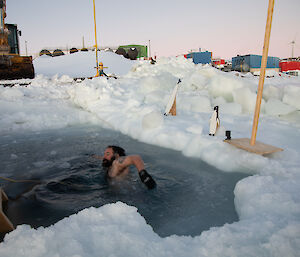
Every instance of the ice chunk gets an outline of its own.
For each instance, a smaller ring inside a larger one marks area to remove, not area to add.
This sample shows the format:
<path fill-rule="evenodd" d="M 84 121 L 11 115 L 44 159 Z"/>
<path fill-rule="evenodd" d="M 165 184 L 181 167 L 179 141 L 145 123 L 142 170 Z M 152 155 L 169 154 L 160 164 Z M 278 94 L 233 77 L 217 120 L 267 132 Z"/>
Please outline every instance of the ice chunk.
<path fill-rule="evenodd" d="M 255 108 L 256 100 L 257 97 L 255 93 L 251 92 L 251 91 L 248 87 L 244 87 L 242 88 L 241 88 L 234 90 L 233 95 L 234 97 L 234 101 L 242 106 L 242 111 L 245 113 L 253 113 Z M 264 104 L 264 100 L 262 98 L 262 105 Z"/>
<path fill-rule="evenodd" d="M 263 90 L 263 97 L 266 101 L 270 99 L 271 98 L 280 99 L 282 98 L 282 94 L 281 90 L 277 87 L 270 85 L 269 86 L 265 86 Z"/>
<path fill-rule="evenodd" d="M 204 96 L 192 96 L 186 97 L 182 96 L 177 98 L 178 106 L 179 109 L 181 109 L 194 112 L 211 112 L 212 109 L 210 100 L 208 97 Z"/>
<path fill-rule="evenodd" d="M 149 93 L 145 96 L 145 103 L 150 103 L 148 104 L 155 103 L 161 103 L 161 105 L 164 101 L 164 91 L 158 90 L 154 90 L 156 91 L 153 91 Z"/>
<path fill-rule="evenodd" d="M 145 129 L 153 129 L 162 126 L 162 125 L 164 121 L 161 113 L 157 111 L 152 111 L 144 116 L 142 120 L 142 128 Z"/>
<path fill-rule="evenodd" d="M 278 115 L 285 115 L 297 110 L 293 107 L 284 103 L 277 99 L 273 98 L 271 98 L 265 105 L 265 110 L 266 114 L 273 115 L 273 116 Z"/>
<path fill-rule="evenodd" d="M 224 113 L 229 114 L 238 115 L 242 113 L 242 106 L 240 104 L 236 103 L 224 103 L 219 105 L 220 109 L 220 113 Z"/>
<path fill-rule="evenodd" d="M 232 92 L 235 90 L 243 87 L 243 83 L 240 81 L 232 77 L 222 76 L 219 75 L 212 78 L 208 86 L 208 89 L 211 95 L 214 97 L 222 96 L 228 102 L 232 102 L 233 100 L 233 96 Z"/>
<path fill-rule="evenodd" d="M 299 102 L 300 96 L 300 87 L 294 86 L 286 86 L 284 90 L 283 102 L 295 107 L 295 108 L 300 109 L 300 100 Z"/>

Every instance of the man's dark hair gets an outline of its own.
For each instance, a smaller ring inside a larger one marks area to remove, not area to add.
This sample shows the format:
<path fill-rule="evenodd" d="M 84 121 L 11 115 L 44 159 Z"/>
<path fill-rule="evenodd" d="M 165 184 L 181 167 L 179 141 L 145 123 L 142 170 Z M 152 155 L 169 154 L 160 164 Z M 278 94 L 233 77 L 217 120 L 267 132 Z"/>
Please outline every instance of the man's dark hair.
<path fill-rule="evenodd" d="M 122 148 L 118 146 L 112 145 L 110 145 L 106 148 L 112 148 L 113 152 L 118 154 L 120 156 L 126 156 L 125 150 Z"/>

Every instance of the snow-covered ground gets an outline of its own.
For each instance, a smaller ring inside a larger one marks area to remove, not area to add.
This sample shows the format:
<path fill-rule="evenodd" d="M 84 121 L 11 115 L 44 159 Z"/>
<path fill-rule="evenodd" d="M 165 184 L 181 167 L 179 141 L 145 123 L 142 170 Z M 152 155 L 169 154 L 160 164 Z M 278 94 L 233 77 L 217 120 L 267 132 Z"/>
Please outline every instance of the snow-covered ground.
<path fill-rule="evenodd" d="M 71 78 L 94 75 L 94 57 L 89 53 L 79 53 L 53 58 L 42 56 L 34 61 L 35 69 L 38 74 L 29 86 L 0 87 L 0 134 L 5 135 L 15 131 L 29 130 L 36 131 L 90 123 L 116 130 L 140 141 L 181 151 L 183 155 L 199 158 L 225 172 L 244 172 L 252 175 L 238 182 L 234 190 L 236 210 L 240 220 L 232 224 L 212 228 L 195 237 L 172 236 L 161 239 L 145 221 L 135 207 L 121 203 L 111 204 L 98 208 L 88 208 L 47 228 L 32 229 L 26 225 L 18 226 L 16 230 L 8 234 L 0 245 L 0 256 L 7 256 L 220 256 L 299 256 L 300 247 L 300 78 L 275 73 L 272 78 L 266 78 L 257 137 L 259 141 L 283 148 L 284 151 L 265 157 L 245 152 L 223 142 L 226 130 L 231 130 L 232 138 L 250 137 L 258 82 L 258 78 L 250 74 L 242 74 L 234 72 L 224 73 L 209 66 L 196 65 L 182 57 L 159 59 L 154 66 L 146 61 L 130 61 L 114 54 L 101 52 L 99 59 L 108 67 L 107 73 L 114 73 L 120 77 L 116 79 L 96 78 L 78 83 Z M 170 95 L 179 78 L 182 80 L 177 97 L 177 116 L 163 116 Z M 219 106 L 221 125 L 216 137 L 210 137 L 208 133 L 210 116 L 215 105 Z"/>

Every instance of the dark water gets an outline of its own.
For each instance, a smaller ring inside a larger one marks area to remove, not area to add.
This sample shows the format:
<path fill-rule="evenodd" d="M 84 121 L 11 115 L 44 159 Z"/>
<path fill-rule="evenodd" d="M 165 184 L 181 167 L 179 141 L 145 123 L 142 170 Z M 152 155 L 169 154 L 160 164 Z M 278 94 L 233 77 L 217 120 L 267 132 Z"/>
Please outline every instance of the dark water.
<path fill-rule="evenodd" d="M 160 236 L 176 235 L 197 235 L 213 226 L 220 226 L 226 223 L 231 223 L 238 220 L 233 201 L 233 192 L 236 182 L 247 175 L 239 173 L 225 173 L 197 159 L 185 157 L 179 152 L 142 143 L 116 132 L 89 125 L 34 133 L 11 134 L 2 136 L 0 140 L 0 156 L 1 165 L 0 176 L 18 179 L 29 179 L 34 181 L 17 183 L 0 179 L 0 184 L 5 190 L 10 199 L 5 208 L 6 213 L 14 225 L 23 224 L 29 224 L 33 227 L 48 226 L 70 215 L 90 206 L 99 207 L 105 204 L 120 201 L 138 208 L 139 212 Z M 127 154 L 140 154 L 144 161 L 147 170 L 157 182 L 157 189 L 149 190 L 142 184 L 134 167 L 131 168 L 131 173 L 123 180 L 111 180 L 107 179 L 100 161 L 91 157 L 92 154 L 101 154 L 107 145 L 120 145 L 126 149 Z"/>

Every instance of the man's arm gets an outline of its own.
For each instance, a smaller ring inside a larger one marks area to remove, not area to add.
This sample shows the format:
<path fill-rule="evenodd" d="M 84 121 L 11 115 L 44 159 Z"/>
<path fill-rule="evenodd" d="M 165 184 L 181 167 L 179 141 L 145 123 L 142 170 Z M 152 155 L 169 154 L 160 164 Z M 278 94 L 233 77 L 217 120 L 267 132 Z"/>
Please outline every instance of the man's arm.
<path fill-rule="evenodd" d="M 137 169 L 141 180 L 148 188 L 149 189 L 154 189 L 152 188 L 156 187 L 156 183 L 153 179 L 148 173 L 145 169 L 144 163 L 140 156 L 138 155 L 129 155 L 131 156 L 123 157 L 119 157 L 118 162 L 119 160 L 119 165 L 122 166 L 122 164 L 124 168 L 130 166 L 130 165 L 134 165 Z"/>
<path fill-rule="evenodd" d="M 131 155 L 127 156 L 122 156 L 118 158 L 118 166 L 123 169 L 124 168 L 131 166 L 129 165 L 133 165 L 137 168 L 138 172 L 139 172 L 145 168 L 144 163 L 142 159 L 139 155 Z"/>

